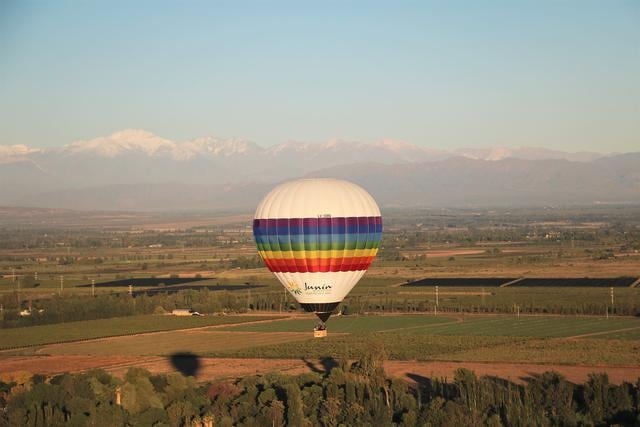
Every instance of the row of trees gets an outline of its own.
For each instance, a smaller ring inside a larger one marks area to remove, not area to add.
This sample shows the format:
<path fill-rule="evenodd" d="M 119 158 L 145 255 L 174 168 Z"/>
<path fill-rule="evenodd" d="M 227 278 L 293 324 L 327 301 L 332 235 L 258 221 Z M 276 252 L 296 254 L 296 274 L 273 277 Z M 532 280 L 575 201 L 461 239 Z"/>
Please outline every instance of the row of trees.
<path fill-rule="evenodd" d="M 101 371 L 72 375 L 66 374 L 51 378 L 33 377 L 20 383 L 0 383 L 0 426 L 50 426 L 54 425 L 91 426 L 139 425 L 152 426 L 316 426 L 457 426 L 464 425 L 515 426 L 638 425 L 640 421 L 640 396 L 637 383 L 610 384 L 605 374 L 592 374 L 585 384 L 573 385 L 557 373 L 549 372 L 533 378 L 523 385 L 489 377 L 478 378 L 468 370 L 458 370 L 452 382 L 408 374 L 417 383 L 410 385 L 403 380 L 386 378 L 382 366 L 384 351 L 373 348 L 353 363 L 347 360 L 325 361 L 333 369 L 292 376 L 273 374 L 245 378 L 239 381 L 199 384 L 192 378 L 179 374 L 155 375 L 138 368 L 131 368 L 122 380 Z"/>
<path fill-rule="evenodd" d="M 190 308 L 201 313 L 240 312 L 253 311 L 294 311 L 299 309 L 298 305 L 283 292 L 271 291 L 213 291 L 204 290 L 185 290 L 174 293 L 142 294 L 132 297 L 126 293 L 94 296 L 56 296 L 30 303 L 33 309 L 30 316 L 20 316 L 19 312 L 26 304 L 17 292 L 0 295 L 0 328 L 25 326 L 145 314 L 160 313 L 178 308 Z M 632 301 L 620 301 L 613 310 L 603 304 L 587 303 L 564 304 L 560 303 L 529 303 L 517 306 L 513 304 L 490 303 L 482 305 L 475 303 L 453 303 L 443 300 L 437 308 L 437 313 L 485 313 L 595 315 L 603 316 L 607 314 L 626 315 L 640 315 L 640 307 Z M 347 298 L 338 309 L 345 315 L 371 313 L 434 313 L 435 302 L 427 300 L 399 298 L 388 296 L 383 299 L 357 296 Z"/>
<path fill-rule="evenodd" d="M 133 247 L 138 248 L 161 244 L 165 247 L 181 248 L 222 247 L 237 244 L 245 244 L 252 241 L 253 237 L 250 230 L 240 230 L 233 228 L 226 230 L 221 227 L 216 227 L 205 232 L 197 232 L 193 230 L 174 232 L 146 231 L 142 233 L 134 232 L 127 233 L 88 229 L 72 230 L 60 228 L 56 229 L 0 228 L 0 249 L 14 249 L 35 248 L 44 249 L 77 248 L 124 248 Z"/>
<path fill-rule="evenodd" d="M 612 221 L 611 217 L 606 216 L 598 218 L 577 218 L 574 212 L 554 219 L 540 218 L 536 219 L 528 216 L 505 218 L 506 221 L 491 221 L 485 216 L 457 220 L 453 218 L 439 221 L 432 216 L 418 219 L 401 220 L 392 225 L 394 233 L 387 233 L 386 241 L 387 246 L 416 247 L 424 244 L 445 243 L 479 243 L 513 241 L 511 242 L 534 241 L 541 243 L 573 242 L 576 246 L 585 244 L 590 246 L 595 242 L 605 242 L 613 244 L 640 244 L 640 232 L 636 226 L 637 221 L 632 214 L 625 218 L 610 224 L 604 224 Z M 573 222 L 574 226 L 541 225 L 540 222 L 566 221 L 568 217 Z M 599 228 L 581 228 L 581 222 L 602 222 Z"/>
<path fill-rule="evenodd" d="M 244 312 L 249 310 L 276 311 L 297 310 L 296 306 L 291 298 L 286 298 L 284 292 L 268 292 L 254 293 L 238 291 L 212 291 L 204 290 L 186 290 L 173 293 L 160 293 L 152 295 L 142 294 L 132 298 L 128 293 L 91 296 L 72 295 L 55 296 L 33 302 L 30 316 L 20 316 L 19 312 L 25 305 L 17 292 L 0 295 L 0 304 L 3 308 L 0 312 L 0 328 L 16 327 L 75 321 L 168 312 L 176 308 L 190 308 L 201 313 Z"/>
<path fill-rule="evenodd" d="M 467 313 L 538 314 L 587 315 L 601 316 L 614 315 L 640 316 L 640 306 L 634 301 L 618 301 L 614 307 L 603 303 L 580 303 L 527 302 L 522 304 L 489 302 L 484 304 L 473 301 L 449 301 L 441 298 L 437 309 L 437 313 Z M 435 297 L 429 300 L 400 298 L 389 296 L 384 298 L 351 297 L 346 300 L 342 307 L 343 314 L 384 313 L 433 313 L 435 308 Z"/>

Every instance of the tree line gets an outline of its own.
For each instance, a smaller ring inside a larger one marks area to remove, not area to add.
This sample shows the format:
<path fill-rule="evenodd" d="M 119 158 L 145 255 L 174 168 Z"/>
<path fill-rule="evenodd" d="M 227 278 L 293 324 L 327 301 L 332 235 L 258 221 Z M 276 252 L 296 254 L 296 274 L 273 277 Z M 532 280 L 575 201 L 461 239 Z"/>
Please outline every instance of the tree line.
<path fill-rule="evenodd" d="M 165 313 L 177 308 L 189 308 L 202 313 L 241 312 L 254 311 L 292 311 L 299 310 L 298 305 L 283 292 L 273 291 L 262 291 L 256 292 L 201 289 L 203 290 L 184 290 L 173 293 L 163 292 L 151 295 L 142 293 L 134 298 L 126 293 L 90 296 L 76 295 L 64 295 L 30 302 L 23 300 L 18 292 L 0 295 L 0 328 L 16 327 L 136 315 Z M 467 302 L 452 303 L 443 300 L 437 308 L 438 314 L 455 313 L 498 313 L 588 315 L 603 316 L 607 314 L 640 316 L 640 307 L 631 301 L 624 301 L 617 303 L 614 309 L 603 304 L 587 303 L 564 304 L 556 303 L 527 303 L 517 306 L 513 304 L 488 303 L 484 305 Z M 400 298 L 390 295 L 385 297 L 370 298 L 359 296 L 348 297 L 337 309 L 345 315 L 371 313 L 433 313 L 435 305 L 434 301 Z M 21 316 L 20 311 L 31 306 L 32 310 L 30 316 Z"/>
<path fill-rule="evenodd" d="M 350 426 L 458 426 L 462 425 L 515 426 L 562 426 L 637 425 L 640 421 L 640 403 L 639 382 L 616 385 L 610 383 L 606 374 L 592 374 L 584 384 L 572 384 L 556 372 L 548 372 L 531 378 L 523 385 L 491 377 L 479 377 L 464 368 L 457 371 L 452 381 L 409 374 L 414 383 L 387 377 L 383 371 L 384 349 L 374 346 L 354 361 L 343 359 L 323 361 L 329 369 L 291 376 L 274 373 L 231 381 L 223 381 L 204 384 L 178 373 L 154 374 L 139 368 L 131 368 L 121 380 L 99 369 L 79 374 L 65 374 L 52 377 L 34 376 L 11 382 L 0 382 L 0 426 L 50 426 L 55 425 L 88 426 L 179 426 L 202 427 L 225 426 L 320 426 L 327 427 Z"/>
<path fill-rule="evenodd" d="M 162 314 L 177 308 L 187 308 L 202 313 L 241 312 L 254 311 L 286 311 L 298 309 L 292 299 L 285 296 L 283 292 L 270 292 L 254 293 L 239 291 L 211 291 L 204 289 L 200 290 L 186 290 L 173 293 L 165 292 L 149 295 L 143 293 L 133 298 L 127 293 L 90 296 L 77 295 L 59 296 L 25 303 L 16 292 L 0 296 L 0 304 L 3 308 L 0 312 L 0 328 L 18 327 L 86 320 L 149 314 Z M 20 310 L 29 306 L 31 305 L 31 314 L 27 316 L 20 316 Z"/>

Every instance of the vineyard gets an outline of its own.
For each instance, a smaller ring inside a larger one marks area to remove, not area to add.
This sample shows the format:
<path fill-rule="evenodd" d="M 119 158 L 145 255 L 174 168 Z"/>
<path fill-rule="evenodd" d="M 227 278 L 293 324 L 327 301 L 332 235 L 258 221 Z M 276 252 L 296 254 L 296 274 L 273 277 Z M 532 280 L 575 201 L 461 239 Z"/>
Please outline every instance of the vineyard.
<path fill-rule="evenodd" d="M 164 315 L 145 315 L 93 320 L 27 327 L 6 329 L 0 334 L 0 349 L 6 349 L 41 345 L 45 344 L 66 342 L 153 332 L 192 328 L 197 328 L 209 326 L 250 322 L 272 319 L 274 317 L 246 316 L 193 316 L 179 317 Z"/>
<path fill-rule="evenodd" d="M 455 318 L 450 317 L 415 315 L 404 315 L 402 316 L 346 316 L 336 317 L 329 320 L 328 325 L 331 332 L 348 333 L 373 332 L 387 330 L 399 330 L 419 328 L 456 322 Z M 258 324 L 252 325 L 229 327 L 223 329 L 231 331 L 254 332 L 310 332 L 318 321 L 312 318 L 301 318 L 289 320 L 272 322 L 262 325 Z"/>
<path fill-rule="evenodd" d="M 344 316 L 329 320 L 328 325 L 329 331 L 343 333 L 395 331 L 417 335 L 468 336 L 493 336 L 516 337 L 553 338 L 614 333 L 620 330 L 631 330 L 640 332 L 640 319 L 625 317 L 608 318 L 602 317 L 538 316 L 459 316 L 455 317 L 443 316 L 404 315 L 400 316 Z M 230 326 L 223 329 L 233 331 L 256 332 L 299 332 L 312 330 L 314 323 L 314 319 L 292 319 L 260 324 Z"/>

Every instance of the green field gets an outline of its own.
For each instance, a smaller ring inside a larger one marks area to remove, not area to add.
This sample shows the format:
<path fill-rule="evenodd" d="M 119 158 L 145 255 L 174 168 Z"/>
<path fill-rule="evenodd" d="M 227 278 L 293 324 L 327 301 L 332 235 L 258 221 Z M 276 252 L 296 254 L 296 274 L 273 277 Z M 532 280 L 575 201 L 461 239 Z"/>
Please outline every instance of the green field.
<path fill-rule="evenodd" d="M 95 340 L 47 345 L 38 349 L 35 353 L 40 354 L 59 355 L 126 356 L 165 356 L 186 351 L 199 355 L 214 352 L 229 353 L 244 349 L 269 345 L 274 345 L 309 340 L 309 334 L 299 333 L 242 333 L 226 332 L 215 329 L 190 329 L 192 330 L 169 331 L 152 334 L 119 337 L 106 340 Z"/>
<path fill-rule="evenodd" d="M 630 318 L 612 318 L 553 316 L 546 317 L 538 316 L 521 316 L 520 318 L 503 316 L 466 316 L 463 323 L 456 324 L 435 326 L 415 329 L 412 333 L 421 333 L 431 335 L 460 335 L 493 336 L 531 337 L 540 338 L 569 337 L 635 327 L 640 328 L 640 319 Z"/>
<path fill-rule="evenodd" d="M 270 319 L 274 317 L 252 316 L 198 316 L 179 317 L 163 315 L 144 315 L 116 318 L 84 321 L 8 329 L 4 329 L 0 334 L 0 349 L 5 349 L 89 339 L 113 336 L 119 336 L 139 333 L 192 328 L 247 322 Z"/>
<path fill-rule="evenodd" d="M 242 349 L 237 351 L 228 351 L 227 349 L 213 350 L 203 355 L 218 357 L 282 358 L 299 358 L 304 359 L 330 357 L 337 358 L 341 357 L 356 358 L 371 348 L 373 343 L 379 343 L 383 345 L 388 358 L 398 360 L 438 360 L 442 354 L 452 353 L 480 348 L 494 348 L 501 345 L 509 345 L 523 342 L 523 339 L 504 337 L 459 336 L 453 337 L 418 335 L 404 332 L 385 332 L 383 333 L 369 333 L 333 335 L 322 339 L 315 339 L 311 338 L 291 345 L 287 344 L 262 346 Z"/>
<path fill-rule="evenodd" d="M 347 333 L 374 332 L 374 331 L 397 330 L 411 328 L 418 328 L 455 322 L 456 318 L 440 316 L 408 315 L 400 316 L 349 316 L 335 317 L 330 320 L 328 324 L 330 332 Z M 302 318 L 268 323 L 263 325 L 242 325 L 225 328 L 225 330 L 233 331 L 256 332 L 310 332 L 318 322 L 317 319 Z"/>
<path fill-rule="evenodd" d="M 616 366 L 640 366 L 640 341 L 605 340 L 597 339 L 580 339 L 580 340 L 557 338 L 553 339 L 524 339 L 495 346 L 483 346 L 459 351 L 443 352 L 436 359 L 469 362 L 522 363 L 558 364 L 567 365 Z"/>
<path fill-rule="evenodd" d="M 202 353 L 207 356 L 225 357 L 274 358 L 305 358 L 343 357 L 356 358 L 376 343 L 382 344 L 389 359 L 397 360 L 479 362 L 496 363 L 532 363 L 578 365 L 635 366 L 640 365 L 640 341 L 627 341 L 615 340 L 550 338 L 544 339 L 520 337 L 460 335 L 449 336 L 417 334 L 410 332 L 380 332 L 343 335 L 334 335 L 324 339 L 310 339 L 292 344 L 282 344 L 259 346 L 234 350 L 223 349 Z"/>
<path fill-rule="evenodd" d="M 600 334 L 588 338 L 592 338 L 604 340 L 640 340 L 640 328 L 635 329 Z"/>
<path fill-rule="evenodd" d="M 554 316 L 455 316 L 344 316 L 328 321 L 329 336 L 325 339 L 311 339 L 291 345 L 269 345 L 232 351 L 211 351 L 207 355 L 223 357 L 288 358 L 294 357 L 338 357 L 345 355 L 355 357 L 376 342 L 383 344 L 389 358 L 399 360 L 449 360 L 454 361 L 605 365 L 618 366 L 631 366 L 640 364 L 640 319 L 625 317 L 610 318 Z M 266 333 L 270 331 L 289 332 L 302 331 L 313 326 L 313 320 L 301 319 L 297 320 L 285 320 L 262 324 L 231 326 L 223 329 L 231 331 L 261 332 Z"/>
<path fill-rule="evenodd" d="M 543 338 L 566 337 L 631 328 L 640 328 L 640 319 L 625 317 L 605 318 L 591 317 L 545 316 L 522 316 L 518 318 L 514 316 L 460 316 L 456 317 L 423 315 L 402 315 L 398 316 L 344 316 L 330 319 L 327 325 L 330 332 L 352 333 L 359 332 L 372 332 L 392 330 L 407 330 L 412 334 L 455 336 L 459 335 L 470 336 L 498 336 Z M 311 319 L 292 319 L 264 324 L 232 326 L 224 329 L 235 331 L 268 332 L 300 332 L 312 330 L 315 322 Z M 640 332 L 635 332 L 627 339 L 636 339 Z"/>
<path fill-rule="evenodd" d="M 634 366 L 640 364 L 640 319 L 624 317 L 599 318 L 595 317 L 541 316 L 505 316 L 473 315 L 460 316 L 401 315 L 338 316 L 328 321 L 329 337 L 315 340 L 311 332 L 316 320 L 310 317 L 287 319 L 283 317 L 241 316 L 176 317 L 147 315 L 10 329 L 4 330 L 0 338 L 0 348 L 5 349 L 23 346 L 32 346 L 24 350 L 15 350 L 16 354 L 97 355 L 166 355 L 181 351 L 192 352 L 202 356 L 265 358 L 289 358 L 356 357 L 377 343 L 382 344 L 389 358 L 397 360 L 439 360 L 479 362 L 500 362 Z M 165 331 L 159 334 L 128 336 L 134 333 Z M 237 324 L 258 320 L 272 320 L 267 322 L 244 325 Z M 113 336 L 118 338 L 94 341 L 90 339 Z M 229 325 L 218 328 L 208 326 Z"/>

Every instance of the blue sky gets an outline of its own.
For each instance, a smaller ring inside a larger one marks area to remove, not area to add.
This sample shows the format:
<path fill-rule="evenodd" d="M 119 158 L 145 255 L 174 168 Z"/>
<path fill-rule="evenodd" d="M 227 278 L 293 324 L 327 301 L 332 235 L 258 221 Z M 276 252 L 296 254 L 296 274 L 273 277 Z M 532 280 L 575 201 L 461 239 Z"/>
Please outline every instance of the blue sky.
<path fill-rule="evenodd" d="M 640 1 L 365 2 L 307 2 L 19 1 L 3 0 L 0 8 L 0 145 L 25 144 L 39 147 L 54 146 L 110 133 L 125 128 L 141 128 L 174 140 L 210 135 L 247 138 L 264 146 L 289 141 L 321 142 L 331 138 L 370 141 L 388 138 L 439 148 L 503 146 L 537 146 L 576 151 L 637 151 L 640 146 Z"/>

